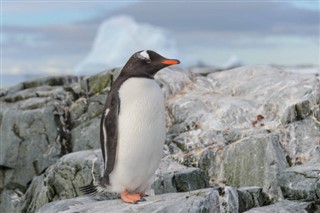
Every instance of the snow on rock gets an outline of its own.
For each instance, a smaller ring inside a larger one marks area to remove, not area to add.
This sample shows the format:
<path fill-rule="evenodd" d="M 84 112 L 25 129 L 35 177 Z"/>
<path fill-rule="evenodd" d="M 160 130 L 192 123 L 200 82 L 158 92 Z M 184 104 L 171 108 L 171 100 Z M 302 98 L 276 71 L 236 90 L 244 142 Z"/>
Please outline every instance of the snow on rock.
<path fill-rule="evenodd" d="M 99 28 L 91 50 L 84 61 L 83 61 L 75 67 L 76 74 L 85 74 L 96 73 L 109 68 L 118 67 L 123 66 L 132 54 L 137 51 L 145 49 L 151 49 L 167 57 L 178 58 L 177 49 L 173 37 L 166 31 L 162 28 L 143 23 L 139 23 L 129 16 L 116 16 L 104 21 Z"/>

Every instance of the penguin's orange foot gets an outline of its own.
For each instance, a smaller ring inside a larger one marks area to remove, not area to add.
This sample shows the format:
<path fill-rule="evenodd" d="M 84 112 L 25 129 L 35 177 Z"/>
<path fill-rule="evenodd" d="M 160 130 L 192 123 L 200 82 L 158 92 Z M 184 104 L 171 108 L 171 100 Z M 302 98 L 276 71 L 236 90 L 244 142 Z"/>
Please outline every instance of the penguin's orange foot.
<path fill-rule="evenodd" d="M 144 198 L 140 195 L 142 194 L 137 193 L 139 194 L 130 194 L 127 190 L 125 191 L 120 194 L 121 198 L 124 202 L 131 203 L 135 204 L 141 201 L 144 201 Z"/>

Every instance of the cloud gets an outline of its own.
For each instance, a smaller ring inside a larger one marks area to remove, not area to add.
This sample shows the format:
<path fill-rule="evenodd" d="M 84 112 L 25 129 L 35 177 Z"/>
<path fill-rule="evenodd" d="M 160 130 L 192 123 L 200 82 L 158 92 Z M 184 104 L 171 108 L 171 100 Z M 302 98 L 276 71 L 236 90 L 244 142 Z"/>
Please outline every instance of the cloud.
<path fill-rule="evenodd" d="M 92 1 L 58 1 L 53 0 L 49 1 L 44 1 L 41 0 L 37 1 L 9 1 L 2 1 L 2 13 L 3 23 L 6 24 L 22 26 L 36 26 L 48 24 L 62 24 L 73 23 L 79 21 L 84 21 L 91 18 L 95 17 L 96 14 L 100 12 L 106 14 L 116 9 L 132 4 L 133 3 L 128 2 L 124 2 Z"/>
<path fill-rule="evenodd" d="M 47 2 L 40 1 L 24 2 L 22 1 L 16 2 L 2 1 L 2 38 L 1 42 L 3 65 L 3 73 L 48 73 L 57 73 L 59 69 L 61 73 L 70 72 L 76 64 L 83 60 L 90 49 L 100 22 L 92 23 L 86 22 L 99 14 L 106 14 L 111 11 L 132 4 L 123 2 L 91 2 L 53 1 Z"/>
<path fill-rule="evenodd" d="M 228 32 L 237 33 L 244 32 L 248 33 L 271 34 L 291 34 L 317 36 L 319 35 L 318 27 L 319 25 L 319 11 L 314 11 L 296 8 L 287 2 L 250 1 L 250 2 L 237 1 L 227 2 L 229 1 L 203 2 L 168 2 L 144 2 L 135 4 L 128 7 L 119 9 L 108 16 L 118 13 L 123 13 L 134 17 L 141 22 L 146 22 L 160 26 L 165 27 L 177 32 L 200 31 Z"/>
<path fill-rule="evenodd" d="M 318 64 L 319 51 L 311 46 L 319 47 L 319 25 L 320 15 L 319 10 L 309 10 L 294 6 L 287 2 L 252 1 L 248 2 L 238 1 L 193 2 L 166 1 L 129 3 L 121 2 L 117 3 L 113 2 L 64 2 L 58 1 L 53 3 L 35 2 L 3 2 L 3 21 L 2 28 L 3 38 L 1 42 L 3 52 L 4 72 L 52 72 L 52 67 L 57 67 L 53 71 L 69 72 L 82 60 L 90 50 L 94 38 L 99 25 L 105 19 L 115 15 L 124 14 L 132 16 L 139 22 L 147 23 L 165 28 L 174 33 L 177 39 L 177 44 L 181 51 L 191 54 L 196 53 L 210 60 L 210 57 L 214 57 L 221 61 L 225 61 L 227 57 L 236 53 L 246 61 L 254 63 L 254 59 L 262 63 L 264 58 L 266 63 L 281 58 L 281 62 L 289 61 L 293 63 L 298 58 L 298 62 L 311 61 Z M 300 50 L 304 53 L 299 58 L 297 54 Z M 33 24 L 34 19 L 44 19 Z M 77 14 L 63 17 L 62 14 Z M 278 52 L 272 53 L 272 48 Z M 64 18 L 58 20 L 59 15 Z M 219 51 L 223 57 L 219 56 Z M 264 50 L 266 54 L 262 54 Z"/>
<path fill-rule="evenodd" d="M 10 26 L 2 26 L 4 36 L 1 45 L 2 47 L 3 73 L 53 73 L 57 73 L 60 69 L 60 73 L 70 73 L 74 66 L 85 57 L 86 53 L 90 51 L 91 45 L 95 35 L 96 31 L 95 27 L 89 25 L 73 24 L 66 25 L 34 26 L 30 27 Z"/>
<path fill-rule="evenodd" d="M 243 1 L 179 2 L 176 1 L 172 2 L 146 2 L 138 3 L 126 8 L 122 8 L 106 16 L 100 16 L 101 20 L 107 17 L 117 14 L 124 14 L 132 16 L 139 22 L 145 22 L 169 29 L 174 32 L 177 39 L 177 44 L 182 52 L 188 54 L 191 58 L 197 56 L 209 63 L 213 61 L 221 63 L 232 55 L 236 54 L 246 63 L 280 63 L 287 64 L 312 63 L 319 64 L 319 36 L 320 14 L 319 10 L 310 10 L 303 8 L 294 6 L 289 2 L 281 1 L 277 2 L 259 1 Z"/>
<path fill-rule="evenodd" d="M 67 55 L 71 54 L 84 53 L 90 49 L 90 41 L 95 37 L 95 27 L 87 25 L 73 24 L 67 25 L 34 26 L 30 27 L 10 26 L 5 25 L 2 28 L 4 35 L 5 35 L 2 42 L 3 53 L 3 57 L 13 57 L 17 58 L 38 56 L 38 58 L 59 55 Z M 27 50 L 29 54 L 25 54 Z"/>

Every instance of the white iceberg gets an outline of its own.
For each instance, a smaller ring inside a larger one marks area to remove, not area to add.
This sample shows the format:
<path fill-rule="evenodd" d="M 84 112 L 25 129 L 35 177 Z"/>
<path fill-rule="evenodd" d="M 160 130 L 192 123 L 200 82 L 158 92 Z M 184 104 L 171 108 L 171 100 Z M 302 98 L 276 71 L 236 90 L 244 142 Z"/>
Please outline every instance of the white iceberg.
<path fill-rule="evenodd" d="M 123 66 L 131 55 L 135 52 L 140 50 L 149 49 L 153 50 L 168 58 L 178 58 L 178 53 L 174 38 L 166 31 L 162 28 L 143 23 L 138 23 L 132 18 L 128 16 L 117 16 L 104 21 L 99 28 L 91 50 L 85 59 L 75 67 L 75 72 L 80 75 L 96 73 L 97 72 L 110 68 Z"/>

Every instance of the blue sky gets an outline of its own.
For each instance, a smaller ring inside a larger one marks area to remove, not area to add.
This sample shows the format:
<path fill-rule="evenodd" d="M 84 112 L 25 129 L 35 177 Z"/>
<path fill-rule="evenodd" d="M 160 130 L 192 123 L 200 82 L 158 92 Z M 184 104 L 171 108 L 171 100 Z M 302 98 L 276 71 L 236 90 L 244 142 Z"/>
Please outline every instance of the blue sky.
<path fill-rule="evenodd" d="M 319 65 L 319 42 L 320 10 L 319 1 L 164 1 L 71 1 L 13 1 L 2 0 L 1 5 L 1 26 L 2 74 L 58 74 L 65 73 L 72 74 L 74 68 L 89 52 L 98 27 L 102 21 L 115 15 L 124 14 L 134 17 L 137 21 L 162 27 L 169 31 L 175 38 L 180 51 L 202 61 L 214 64 L 222 64 L 231 56 L 236 55 L 246 64 L 282 64 L 286 65 L 309 64 Z"/>

